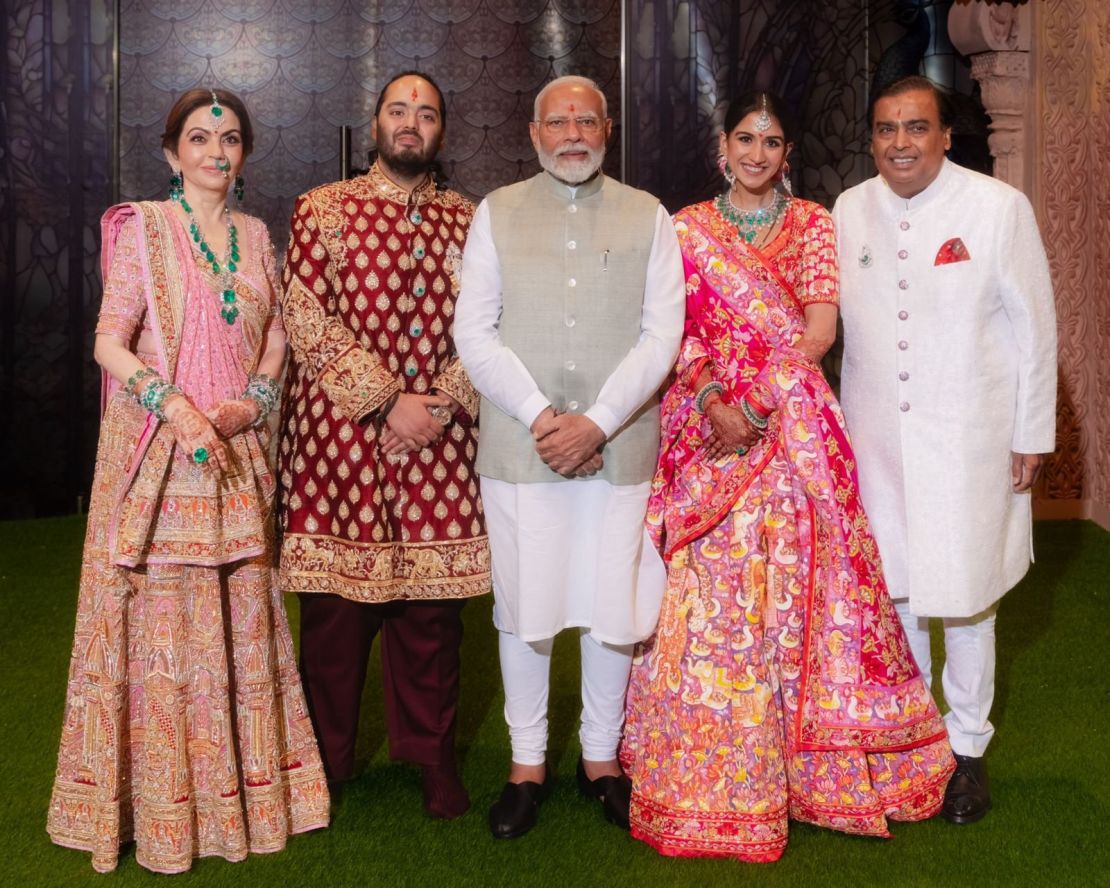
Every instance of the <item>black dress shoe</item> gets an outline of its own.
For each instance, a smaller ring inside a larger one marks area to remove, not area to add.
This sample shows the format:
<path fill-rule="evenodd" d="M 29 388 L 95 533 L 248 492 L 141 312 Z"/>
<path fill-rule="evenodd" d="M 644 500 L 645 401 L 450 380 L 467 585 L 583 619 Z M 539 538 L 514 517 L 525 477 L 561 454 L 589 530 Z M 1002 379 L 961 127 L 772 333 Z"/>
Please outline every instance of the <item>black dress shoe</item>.
<path fill-rule="evenodd" d="M 600 802 L 606 819 L 625 830 L 630 830 L 629 818 L 631 794 L 631 782 L 629 777 L 623 773 L 619 776 L 608 775 L 592 780 L 586 774 L 583 759 L 579 758 L 576 772 L 578 787 L 582 795 Z"/>
<path fill-rule="evenodd" d="M 958 824 L 970 824 L 982 819 L 991 808 L 991 799 L 985 766 L 982 757 L 963 756 L 956 754 L 955 758 L 957 763 L 956 769 L 948 783 L 941 813 L 946 820 Z"/>
<path fill-rule="evenodd" d="M 492 835 L 496 838 L 516 838 L 528 832 L 536 823 L 540 804 L 550 796 L 553 786 L 553 775 L 548 767 L 545 771 L 545 778 L 542 784 L 534 781 L 526 781 L 519 783 L 506 783 L 498 800 L 489 810 L 489 824 Z"/>

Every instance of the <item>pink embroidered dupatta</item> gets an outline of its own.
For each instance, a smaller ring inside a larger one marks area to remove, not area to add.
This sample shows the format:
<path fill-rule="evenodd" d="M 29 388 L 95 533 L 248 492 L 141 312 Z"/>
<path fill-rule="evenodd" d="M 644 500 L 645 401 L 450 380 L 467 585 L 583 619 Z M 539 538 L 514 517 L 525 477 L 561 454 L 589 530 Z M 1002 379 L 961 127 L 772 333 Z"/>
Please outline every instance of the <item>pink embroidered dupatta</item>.
<path fill-rule="evenodd" d="M 189 462 L 189 455 L 179 452 L 171 428 L 117 397 L 120 384 L 105 373 L 102 400 L 105 422 L 122 423 L 134 437 L 134 449 L 124 464 L 107 530 L 111 562 L 127 568 L 150 563 L 181 563 L 213 566 L 263 553 L 270 542 L 269 518 L 275 483 L 257 432 L 249 428 L 228 441 L 234 469 L 221 479 Z M 123 225 L 133 218 L 140 220 L 139 253 L 144 300 L 154 338 L 158 373 L 180 386 L 198 408 L 204 411 L 222 399 L 238 397 L 260 356 L 271 303 L 268 287 L 238 274 L 234 284 L 242 314 L 234 326 L 220 320 L 217 297 L 198 270 L 188 238 L 180 224 L 158 203 L 144 202 L 112 207 L 102 219 L 102 268 L 106 280 L 115 255 L 115 244 Z M 112 402 L 123 405 L 112 413 Z"/>
<path fill-rule="evenodd" d="M 813 533 L 807 554 L 806 603 L 800 635 L 804 665 L 795 731 L 801 749 L 863 748 L 867 751 L 896 751 L 932 742 L 946 735 L 942 720 L 914 662 L 885 585 L 877 548 L 859 497 L 854 457 L 839 406 L 818 366 L 791 346 L 804 327 L 801 305 L 780 276 L 706 203 L 685 209 L 676 219 L 687 279 L 688 319 L 675 379 L 663 400 L 661 454 L 648 509 L 648 527 L 666 559 L 719 524 L 743 498 L 751 485 L 780 455 L 800 507 L 808 510 Z M 707 364 L 725 388 L 725 400 L 734 404 L 747 394 L 776 409 L 762 441 L 747 454 L 713 462 L 705 457 L 704 436 L 709 424 L 693 408 L 693 382 Z"/>

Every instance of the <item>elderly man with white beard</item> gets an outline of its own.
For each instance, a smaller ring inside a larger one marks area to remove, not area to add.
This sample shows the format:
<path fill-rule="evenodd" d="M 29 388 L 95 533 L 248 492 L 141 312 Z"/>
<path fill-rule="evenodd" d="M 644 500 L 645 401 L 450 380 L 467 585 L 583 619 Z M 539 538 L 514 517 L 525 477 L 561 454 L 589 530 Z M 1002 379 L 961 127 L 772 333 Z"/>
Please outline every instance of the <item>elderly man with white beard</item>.
<path fill-rule="evenodd" d="M 522 836 L 535 825 L 539 805 L 551 790 L 552 772 L 546 760 L 549 668 L 554 636 L 565 628 L 580 632 L 582 713 L 577 781 L 583 794 L 600 802 L 606 818 L 627 829 L 630 787 L 617 759 L 633 646 L 654 631 L 665 581 L 664 565 L 642 530 L 658 446 L 658 389 L 672 366 L 680 342 L 684 313 L 684 280 L 676 236 L 667 213 L 653 196 L 616 182 L 600 172 L 611 127 L 601 89 L 587 78 L 568 76 L 549 82 L 538 94 L 529 133 L 544 170 L 532 178 L 494 191 L 477 208 L 464 252 L 461 294 L 456 308 L 455 340 L 461 361 L 482 398 L 477 464 L 492 553 L 494 604 L 512 755 L 509 779 L 488 817 L 495 838 Z"/>

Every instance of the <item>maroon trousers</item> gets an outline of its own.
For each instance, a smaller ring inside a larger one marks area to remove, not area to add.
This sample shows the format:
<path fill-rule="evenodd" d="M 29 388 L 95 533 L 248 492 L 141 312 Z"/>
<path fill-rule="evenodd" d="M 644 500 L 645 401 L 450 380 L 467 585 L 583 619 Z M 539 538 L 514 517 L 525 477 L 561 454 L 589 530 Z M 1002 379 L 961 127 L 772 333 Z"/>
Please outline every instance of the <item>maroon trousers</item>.
<path fill-rule="evenodd" d="M 460 611 L 466 600 L 402 601 L 378 604 L 358 603 L 332 594 L 300 594 L 301 674 L 328 780 L 343 781 L 352 778 L 361 699 L 373 640 L 380 631 L 386 721 L 391 757 L 421 765 L 452 765 L 455 760 L 455 735 L 459 681 L 459 655 L 463 631 Z"/>

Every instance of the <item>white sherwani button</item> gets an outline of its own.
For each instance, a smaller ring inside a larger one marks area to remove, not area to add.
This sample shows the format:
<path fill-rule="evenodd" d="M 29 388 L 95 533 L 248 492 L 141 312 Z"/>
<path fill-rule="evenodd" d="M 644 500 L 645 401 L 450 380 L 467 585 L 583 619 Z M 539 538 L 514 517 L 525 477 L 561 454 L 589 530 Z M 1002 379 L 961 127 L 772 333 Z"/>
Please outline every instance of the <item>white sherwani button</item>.
<path fill-rule="evenodd" d="M 904 351 L 908 349 L 908 343 L 905 339 L 898 342 L 898 349 Z"/>
<path fill-rule="evenodd" d="M 570 250 L 575 250 L 577 245 L 575 240 L 572 240 L 567 243 L 567 248 Z"/>
<path fill-rule="evenodd" d="M 567 403 L 567 411 L 572 412 L 577 411 L 579 407 L 579 402 L 573 400 Z"/>
<path fill-rule="evenodd" d="M 899 408 L 901 412 L 908 412 L 910 409 L 910 403 L 904 401 L 899 404 Z"/>
<path fill-rule="evenodd" d="M 901 279 L 898 283 L 898 287 L 902 290 L 907 290 L 909 286 L 909 282 L 905 279 Z"/>
<path fill-rule="evenodd" d="M 898 377 L 900 381 L 907 381 L 909 377 L 909 373 L 903 370 L 899 372 Z"/>
<path fill-rule="evenodd" d="M 909 230 L 910 226 L 909 222 L 905 220 L 900 222 L 900 228 L 904 231 Z"/>
<path fill-rule="evenodd" d="M 564 321 L 566 327 L 571 328 L 575 326 L 576 320 L 574 316 L 567 316 Z"/>
<path fill-rule="evenodd" d="M 576 365 L 573 360 L 569 360 L 565 362 L 565 366 L 566 370 L 571 371 L 575 369 Z"/>
<path fill-rule="evenodd" d="M 568 208 L 568 212 L 571 213 L 575 213 L 577 212 L 577 208 L 576 204 L 571 203 L 573 204 L 569 204 Z"/>
<path fill-rule="evenodd" d="M 901 320 L 906 320 L 909 316 L 907 311 L 903 310 L 898 312 L 898 318 Z"/>
<path fill-rule="evenodd" d="M 904 260 L 908 258 L 908 251 L 902 248 L 897 254 L 899 259 Z"/>
<path fill-rule="evenodd" d="M 568 287 L 572 288 L 576 286 L 576 279 L 574 278 L 570 278 L 567 283 Z"/>

